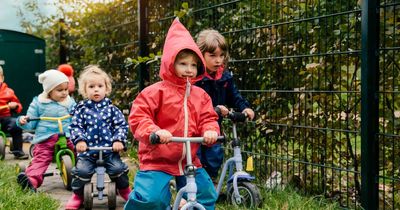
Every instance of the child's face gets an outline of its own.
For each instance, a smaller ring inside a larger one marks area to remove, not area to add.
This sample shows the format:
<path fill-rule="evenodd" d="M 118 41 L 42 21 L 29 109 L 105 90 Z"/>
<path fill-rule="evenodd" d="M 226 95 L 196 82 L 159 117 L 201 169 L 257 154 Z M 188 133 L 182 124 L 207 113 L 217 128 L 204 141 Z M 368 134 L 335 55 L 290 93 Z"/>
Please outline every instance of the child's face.
<path fill-rule="evenodd" d="M 86 81 L 85 88 L 88 99 L 98 102 L 104 99 L 106 94 L 106 86 L 105 79 L 102 77 L 98 75 L 92 75 L 91 78 Z"/>
<path fill-rule="evenodd" d="M 2 74 L 0 74 L 0 82 L 1 84 L 4 80 L 4 75 Z"/>
<path fill-rule="evenodd" d="M 204 54 L 204 58 L 206 63 L 207 71 L 210 73 L 214 73 L 224 64 L 225 56 L 225 52 L 223 51 L 218 47 L 219 48 L 216 48 L 214 52 L 205 52 Z"/>
<path fill-rule="evenodd" d="M 185 78 L 195 78 L 197 75 L 197 59 L 194 58 L 194 56 L 187 56 L 183 58 L 176 59 L 175 64 L 174 62 L 175 73 L 178 77 Z"/>
<path fill-rule="evenodd" d="M 49 98 L 55 101 L 60 102 L 65 100 L 68 96 L 68 82 L 65 82 L 57 86 L 52 90 L 49 93 Z"/>

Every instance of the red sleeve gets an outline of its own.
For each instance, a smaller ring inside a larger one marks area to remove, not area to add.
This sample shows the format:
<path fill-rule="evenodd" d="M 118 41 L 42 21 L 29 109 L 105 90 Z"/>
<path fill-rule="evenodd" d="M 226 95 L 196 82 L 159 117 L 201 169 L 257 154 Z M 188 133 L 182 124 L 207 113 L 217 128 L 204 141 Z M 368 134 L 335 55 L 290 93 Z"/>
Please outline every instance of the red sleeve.
<path fill-rule="evenodd" d="M 149 137 L 151 133 L 161 129 L 154 123 L 155 113 L 158 107 L 158 101 L 159 94 L 155 91 L 149 91 L 145 89 L 139 94 L 133 102 L 130 113 L 128 118 L 129 126 L 136 140 L 148 144 L 149 142 Z"/>

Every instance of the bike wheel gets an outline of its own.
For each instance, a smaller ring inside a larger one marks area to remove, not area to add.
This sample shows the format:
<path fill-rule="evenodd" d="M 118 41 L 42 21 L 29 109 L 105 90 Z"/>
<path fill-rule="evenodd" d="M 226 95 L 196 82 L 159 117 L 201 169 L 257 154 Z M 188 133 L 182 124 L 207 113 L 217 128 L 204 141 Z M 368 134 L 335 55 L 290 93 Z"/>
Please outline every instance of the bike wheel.
<path fill-rule="evenodd" d="M 243 182 L 238 182 L 238 189 L 240 197 L 240 201 L 237 201 L 235 197 L 234 190 L 232 184 L 228 190 L 228 197 L 233 205 L 237 206 L 244 209 L 257 208 L 261 203 L 261 195 L 256 185 L 250 182 L 245 181 Z"/>
<path fill-rule="evenodd" d="M 116 186 L 115 182 L 112 182 L 108 183 L 108 195 L 107 193 L 108 201 L 108 208 L 111 210 L 117 209 L 116 208 L 116 199 L 117 201 L 116 194 Z"/>
<path fill-rule="evenodd" d="M 93 184 L 91 183 L 86 183 L 84 186 L 84 202 L 83 202 L 85 210 L 91 210 L 93 207 Z"/>
<path fill-rule="evenodd" d="M 68 155 L 64 155 L 62 156 L 61 157 L 61 164 L 60 173 L 64 186 L 67 190 L 71 190 L 72 174 L 71 176 L 72 166 L 73 168 L 71 157 Z"/>
<path fill-rule="evenodd" d="M 29 154 L 32 159 L 33 157 L 34 144 L 31 144 L 29 150 Z"/>
<path fill-rule="evenodd" d="M 6 139 L 1 135 L 0 136 L 0 160 L 3 160 L 5 157 Z"/>

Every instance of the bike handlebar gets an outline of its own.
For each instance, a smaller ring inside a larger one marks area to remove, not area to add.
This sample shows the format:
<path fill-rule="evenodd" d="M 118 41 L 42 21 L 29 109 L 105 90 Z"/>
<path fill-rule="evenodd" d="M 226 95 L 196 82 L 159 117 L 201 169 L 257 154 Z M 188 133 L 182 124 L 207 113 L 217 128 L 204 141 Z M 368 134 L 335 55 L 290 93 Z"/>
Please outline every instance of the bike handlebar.
<path fill-rule="evenodd" d="M 92 150 L 96 151 L 105 150 L 113 150 L 113 148 L 111 147 L 87 147 L 87 151 Z"/>
<path fill-rule="evenodd" d="M 197 143 L 201 143 L 204 141 L 204 137 L 171 137 L 171 141 L 174 142 L 184 142 L 188 141 Z M 152 145 L 153 144 L 160 144 L 160 137 L 154 132 L 150 134 L 149 139 Z M 225 136 L 218 136 L 217 139 L 217 141 L 222 142 L 225 140 Z"/>
<path fill-rule="evenodd" d="M 245 122 L 247 118 L 248 117 L 246 113 L 238 112 L 236 112 L 230 111 L 226 117 L 230 119 L 231 120 L 236 123 L 237 122 Z M 215 107 L 214 109 L 216 113 L 220 116 L 222 116 L 221 109 L 219 107 Z"/>
<path fill-rule="evenodd" d="M 247 114 L 239 112 L 229 112 L 228 116 L 227 117 L 231 120 L 235 122 L 245 122 L 247 118 Z"/>
<path fill-rule="evenodd" d="M 57 121 L 67 119 L 71 117 L 69 114 L 67 115 L 66 115 L 59 117 L 28 117 L 27 120 L 28 122 L 31 121 L 48 120 L 46 121 Z"/>

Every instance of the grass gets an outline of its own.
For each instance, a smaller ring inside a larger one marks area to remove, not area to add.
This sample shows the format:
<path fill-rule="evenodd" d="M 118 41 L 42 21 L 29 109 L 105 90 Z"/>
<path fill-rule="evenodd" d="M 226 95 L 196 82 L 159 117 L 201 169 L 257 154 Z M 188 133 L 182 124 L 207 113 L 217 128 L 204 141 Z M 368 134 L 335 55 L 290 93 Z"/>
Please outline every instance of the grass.
<path fill-rule="evenodd" d="M 4 161 L 0 161 L 0 209 L 6 210 L 34 209 L 39 210 L 43 209 L 50 210 L 56 210 L 60 208 L 60 203 L 58 200 L 51 198 L 47 193 L 34 193 L 27 191 L 23 191 L 16 182 L 16 178 L 14 166 L 8 164 Z M 263 205 L 258 209 L 284 209 L 324 209 L 328 210 L 339 209 L 338 205 L 318 196 L 306 196 L 289 187 L 284 190 L 280 190 L 268 191 L 261 189 L 263 200 Z M 232 210 L 241 209 L 222 201 L 216 205 L 216 209 L 221 210 Z M 130 174 L 130 179 L 131 181 L 134 174 Z"/>
<path fill-rule="evenodd" d="M 322 197 L 318 196 L 306 196 L 291 188 L 286 188 L 283 190 L 277 190 L 267 191 L 263 189 L 260 190 L 262 195 L 263 200 L 262 205 L 257 209 L 270 210 L 280 209 L 283 210 L 289 209 L 306 210 L 321 209 L 328 210 L 332 210 L 341 209 L 339 205 L 335 203 L 330 202 Z M 225 203 L 217 203 L 216 209 L 221 210 L 237 210 L 241 209 L 234 206 L 224 202 Z"/>
<path fill-rule="evenodd" d="M 16 181 L 16 177 L 15 170 L 14 166 L 8 164 L 4 161 L 0 161 L 0 209 L 5 210 L 11 210 L 32 209 L 39 210 L 43 209 L 50 210 L 54 209 L 55 210 L 59 208 L 60 202 L 52 198 L 48 195 L 44 193 L 33 193 L 27 190 L 22 190 Z"/>

